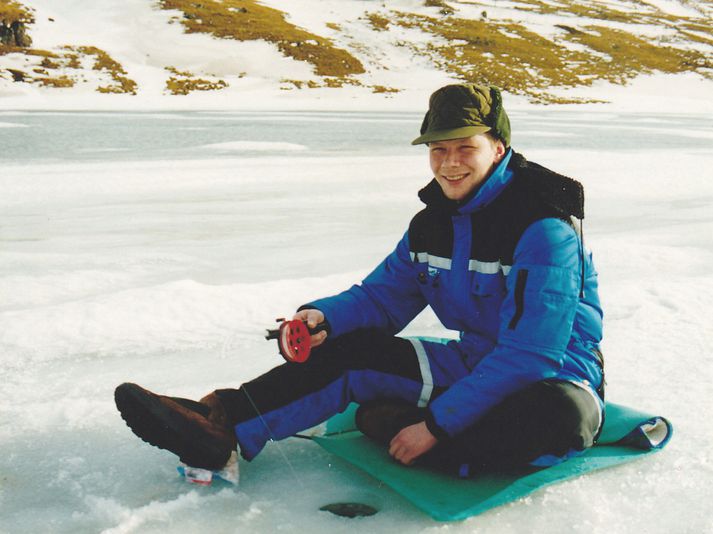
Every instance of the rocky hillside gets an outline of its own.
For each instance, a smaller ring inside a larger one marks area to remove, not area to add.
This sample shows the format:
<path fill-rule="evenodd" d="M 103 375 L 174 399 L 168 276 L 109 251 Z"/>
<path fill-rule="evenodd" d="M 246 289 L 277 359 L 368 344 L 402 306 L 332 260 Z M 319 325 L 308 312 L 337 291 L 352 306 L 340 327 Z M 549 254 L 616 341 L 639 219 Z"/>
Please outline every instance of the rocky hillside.
<path fill-rule="evenodd" d="M 383 0 L 297 0 L 293 1 L 217 0 L 127 0 L 123 16 L 106 0 L 94 0 L 91 8 L 72 5 L 59 9 L 49 0 L 0 0 L 0 92 L 17 83 L 56 89 L 87 88 L 104 93 L 185 95 L 194 92 L 236 90 L 260 80 L 284 90 L 307 91 L 319 88 L 361 87 L 372 92 L 392 93 L 413 87 L 420 73 L 435 72 L 450 78 L 489 82 L 539 103 L 580 101 L 576 96 L 563 97 L 561 90 L 588 86 L 600 79 L 620 85 L 643 73 L 692 73 L 713 80 L 713 0 L 581 0 Z"/>

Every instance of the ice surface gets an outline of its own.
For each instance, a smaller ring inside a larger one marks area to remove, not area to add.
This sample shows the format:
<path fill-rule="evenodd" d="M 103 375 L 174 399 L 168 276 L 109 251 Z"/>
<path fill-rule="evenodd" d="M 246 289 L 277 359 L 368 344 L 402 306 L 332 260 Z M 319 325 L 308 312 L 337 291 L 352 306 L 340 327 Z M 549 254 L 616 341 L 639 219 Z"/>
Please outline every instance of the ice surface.
<path fill-rule="evenodd" d="M 234 142 L 219 143 L 204 145 L 202 148 L 221 151 L 233 151 L 237 152 L 254 151 L 294 151 L 307 150 L 306 146 L 294 143 L 276 143 L 247 141 L 232 141 Z"/>
<path fill-rule="evenodd" d="M 423 147 L 408 146 L 420 124 L 420 115 L 392 113 L 278 113 L 258 116 L 250 113 L 22 113 L 0 114 L 0 120 L 27 127 L 0 129 L 0 398 L 0 532 L 441 532 L 587 532 L 628 533 L 713 532 L 710 516 L 713 482 L 713 425 L 709 416 L 713 336 L 710 307 L 713 296 L 713 161 L 711 117 L 698 114 L 663 115 L 542 109 L 513 112 L 514 146 L 532 159 L 583 181 L 587 192 L 586 244 L 594 252 L 605 310 L 605 351 L 610 399 L 668 416 L 677 428 L 671 444 L 657 456 L 545 489 L 525 499 L 457 524 L 434 523 L 379 483 L 303 439 L 271 444 L 254 462 L 241 464 L 241 486 L 200 488 L 185 484 L 175 471 L 176 458 L 135 439 L 112 404 L 114 386 L 132 380 L 159 392 L 196 398 L 218 387 L 231 387 L 281 362 L 275 345 L 262 339 L 264 329 L 305 301 L 343 289 L 367 273 L 395 244 L 420 204 L 414 192 L 429 179 Z M 382 510 L 374 517 L 349 520 L 316 510 L 332 501 L 362 501 Z M 407 334 L 448 335 L 428 312 L 407 329 Z M 207 144 L 258 142 L 248 153 L 205 150 Z M 305 146 L 296 152 L 280 143 Z"/>

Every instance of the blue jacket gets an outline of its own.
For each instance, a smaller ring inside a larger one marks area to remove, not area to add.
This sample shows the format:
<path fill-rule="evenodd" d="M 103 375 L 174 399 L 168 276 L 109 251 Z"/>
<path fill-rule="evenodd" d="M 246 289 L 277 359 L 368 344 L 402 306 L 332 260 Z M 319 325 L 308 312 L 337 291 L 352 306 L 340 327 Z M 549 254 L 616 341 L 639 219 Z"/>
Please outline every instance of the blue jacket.
<path fill-rule="evenodd" d="M 457 353 L 471 371 L 429 404 L 428 427 L 437 434 L 456 435 L 511 393 L 537 381 L 555 378 L 583 383 L 595 389 L 602 383 L 602 368 L 596 352 L 602 336 L 602 314 L 597 291 L 597 278 L 590 253 L 585 253 L 578 235 L 567 215 L 583 216 L 583 198 L 580 184 L 526 160 L 511 150 L 473 196 L 457 205 L 445 198 L 435 180 L 419 193 L 428 206 L 413 219 L 409 229 L 392 253 L 359 284 L 339 294 L 309 304 L 323 312 L 331 328 L 330 337 L 362 328 L 375 327 L 398 333 L 429 304 L 446 329 L 459 331 L 461 339 L 445 344 L 424 343 L 430 357 L 443 357 L 439 352 Z"/>

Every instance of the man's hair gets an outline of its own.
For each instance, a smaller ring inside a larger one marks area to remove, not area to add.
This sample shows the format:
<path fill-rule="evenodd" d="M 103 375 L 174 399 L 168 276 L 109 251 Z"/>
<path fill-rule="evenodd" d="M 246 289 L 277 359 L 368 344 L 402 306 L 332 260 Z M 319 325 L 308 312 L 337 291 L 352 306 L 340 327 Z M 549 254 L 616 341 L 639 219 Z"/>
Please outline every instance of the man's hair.
<path fill-rule="evenodd" d="M 494 144 L 498 142 L 502 143 L 504 147 L 508 147 L 506 143 L 503 139 L 496 135 L 491 130 L 483 134 L 486 137 Z"/>

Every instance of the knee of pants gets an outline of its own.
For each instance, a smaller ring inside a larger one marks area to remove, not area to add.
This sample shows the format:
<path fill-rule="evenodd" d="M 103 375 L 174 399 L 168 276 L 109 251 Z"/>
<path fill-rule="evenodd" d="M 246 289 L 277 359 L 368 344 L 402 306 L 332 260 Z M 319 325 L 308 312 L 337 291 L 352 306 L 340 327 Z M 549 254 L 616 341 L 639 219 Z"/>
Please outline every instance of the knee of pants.
<path fill-rule="evenodd" d="M 600 415 L 596 400 L 587 391 L 566 381 L 546 380 L 531 385 L 511 395 L 487 414 L 476 427 L 508 436 L 517 441 L 522 440 L 550 448 L 568 450 L 572 448 L 581 450 L 591 446 L 597 429 Z"/>
<path fill-rule="evenodd" d="M 553 430 L 560 439 L 563 446 L 568 444 L 572 449 L 583 450 L 594 445 L 594 439 L 601 423 L 601 411 L 597 401 L 592 394 L 581 387 L 565 381 L 546 381 L 541 384 L 546 389 L 550 400 L 547 404 L 551 407 Z"/>

